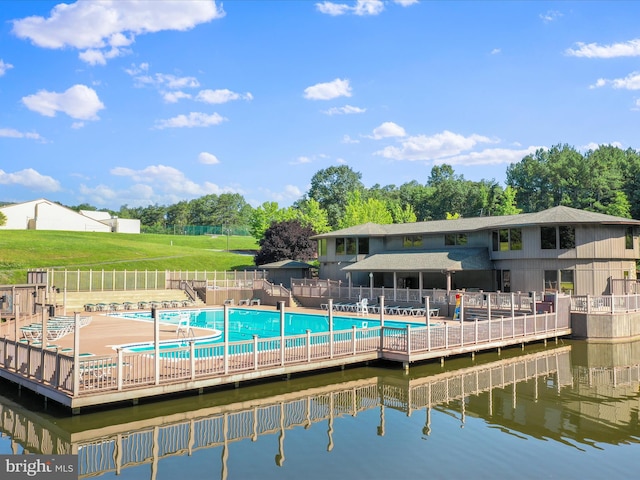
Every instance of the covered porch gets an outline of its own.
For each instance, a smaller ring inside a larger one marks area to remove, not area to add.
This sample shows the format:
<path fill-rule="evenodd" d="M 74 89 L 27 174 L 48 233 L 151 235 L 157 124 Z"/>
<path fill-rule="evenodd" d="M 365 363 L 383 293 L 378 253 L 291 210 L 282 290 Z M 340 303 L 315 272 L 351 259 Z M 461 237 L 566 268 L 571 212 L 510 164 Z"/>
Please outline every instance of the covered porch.
<path fill-rule="evenodd" d="M 372 255 L 359 262 L 345 266 L 342 270 L 346 275 L 348 286 L 352 288 L 362 286 L 372 288 L 423 290 L 438 289 L 449 291 L 462 289 L 492 291 L 496 290 L 496 273 L 486 248 L 460 248 L 458 249 L 405 252 L 388 252 Z"/>

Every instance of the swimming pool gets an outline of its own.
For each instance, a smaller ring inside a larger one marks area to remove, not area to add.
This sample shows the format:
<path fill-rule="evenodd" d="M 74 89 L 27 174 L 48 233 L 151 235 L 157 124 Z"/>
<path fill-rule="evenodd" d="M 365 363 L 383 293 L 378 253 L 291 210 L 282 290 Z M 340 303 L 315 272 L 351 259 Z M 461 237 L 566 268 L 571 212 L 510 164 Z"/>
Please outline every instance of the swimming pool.
<path fill-rule="evenodd" d="M 280 337 L 280 311 L 234 308 L 229 308 L 229 341 L 240 341 L 252 339 L 254 335 L 263 338 Z M 159 322 L 178 326 L 181 316 L 188 313 L 191 327 L 214 329 L 223 332 L 224 328 L 224 310 L 219 308 L 188 310 L 166 310 L 159 312 Z M 329 319 L 328 314 L 314 314 L 292 313 L 285 312 L 284 318 L 285 322 L 284 328 L 285 336 L 305 334 L 308 329 L 312 333 L 329 332 Z M 375 319 L 351 317 L 333 316 L 333 331 L 348 330 L 354 327 L 358 328 L 380 327 L 380 321 Z M 125 312 L 110 314 L 116 317 L 150 321 L 154 320 L 149 312 Z M 423 322 L 405 322 L 389 321 L 385 319 L 385 326 L 398 328 L 424 326 Z M 215 341 L 223 342 L 223 335 Z"/>

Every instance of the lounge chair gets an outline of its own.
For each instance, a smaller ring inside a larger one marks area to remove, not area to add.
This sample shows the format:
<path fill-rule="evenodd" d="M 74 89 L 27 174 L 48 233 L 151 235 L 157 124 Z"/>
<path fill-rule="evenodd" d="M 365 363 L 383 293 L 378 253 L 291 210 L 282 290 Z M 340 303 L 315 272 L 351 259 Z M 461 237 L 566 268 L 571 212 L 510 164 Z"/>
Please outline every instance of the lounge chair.
<path fill-rule="evenodd" d="M 248 306 L 250 303 L 251 299 L 247 298 L 249 299 L 242 299 L 240 300 L 238 305 L 240 306 L 244 305 Z"/>
<path fill-rule="evenodd" d="M 224 305 L 233 305 L 235 304 L 234 299 L 227 299 L 224 301 Z"/>

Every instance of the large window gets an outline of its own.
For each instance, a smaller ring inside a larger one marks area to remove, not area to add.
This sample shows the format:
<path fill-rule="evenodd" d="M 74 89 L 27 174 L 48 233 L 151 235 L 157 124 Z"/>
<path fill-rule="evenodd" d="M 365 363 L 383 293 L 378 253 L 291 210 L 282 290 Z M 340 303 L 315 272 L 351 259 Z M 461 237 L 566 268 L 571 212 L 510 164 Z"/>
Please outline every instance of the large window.
<path fill-rule="evenodd" d="M 327 253 L 327 240 L 325 239 L 320 239 L 318 242 L 318 255 L 321 256 L 325 256 Z"/>
<path fill-rule="evenodd" d="M 561 249 L 572 249 L 576 247 L 575 240 L 575 228 L 570 226 L 560 226 L 558 230 L 559 230 L 559 241 Z"/>
<path fill-rule="evenodd" d="M 628 249 L 632 249 L 634 248 L 633 235 L 633 227 L 626 227 L 625 230 L 625 248 Z"/>
<path fill-rule="evenodd" d="M 557 249 L 556 234 L 556 227 L 541 227 L 541 249 Z"/>
<path fill-rule="evenodd" d="M 422 245 L 422 236 L 420 235 L 408 235 L 404 237 L 403 242 L 403 247 L 408 248 L 417 247 L 421 247 Z"/>
<path fill-rule="evenodd" d="M 336 238 L 336 255 L 344 255 L 369 254 L 369 238 L 348 237 L 346 238 Z M 325 255 L 326 253 L 326 244 L 325 246 Z M 324 247 L 320 246 L 321 250 Z"/>
<path fill-rule="evenodd" d="M 558 291 L 558 270 L 545 270 L 544 273 L 544 291 Z"/>
<path fill-rule="evenodd" d="M 575 236 L 575 228 L 571 226 L 561 226 L 557 227 L 541 227 L 541 249 L 557 249 L 559 244 L 559 249 L 572 249 L 576 247 Z"/>
<path fill-rule="evenodd" d="M 447 246 L 462 245 L 466 245 L 467 243 L 467 234 L 465 233 L 460 233 L 458 234 L 445 234 L 445 245 Z"/>
<path fill-rule="evenodd" d="M 521 229 L 501 229 L 492 232 L 492 245 L 493 251 L 522 250 L 522 233 Z"/>
<path fill-rule="evenodd" d="M 569 294 L 573 294 L 575 290 L 574 281 L 574 270 L 560 270 L 560 286 L 561 292 Z"/>
<path fill-rule="evenodd" d="M 360 237 L 359 239 L 358 237 L 358 254 L 361 255 L 368 254 L 369 252 L 369 238 L 364 237 Z"/>

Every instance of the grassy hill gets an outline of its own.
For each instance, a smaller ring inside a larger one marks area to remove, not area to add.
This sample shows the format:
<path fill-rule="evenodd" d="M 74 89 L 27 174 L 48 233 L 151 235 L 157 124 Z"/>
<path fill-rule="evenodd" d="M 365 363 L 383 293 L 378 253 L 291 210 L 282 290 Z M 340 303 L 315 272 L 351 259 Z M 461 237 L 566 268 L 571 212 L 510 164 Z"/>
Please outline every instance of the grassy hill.
<path fill-rule="evenodd" d="M 240 269 L 254 266 L 253 253 L 259 246 L 253 237 L 227 236 L 185 236 L 142 234 L 126 234 L 85 232 L 0 230 L 0 284 L 26 283 L 26 270 L 56 267 L 85 270 L 93 269 L 118 270 L 223 270 Z"/>

